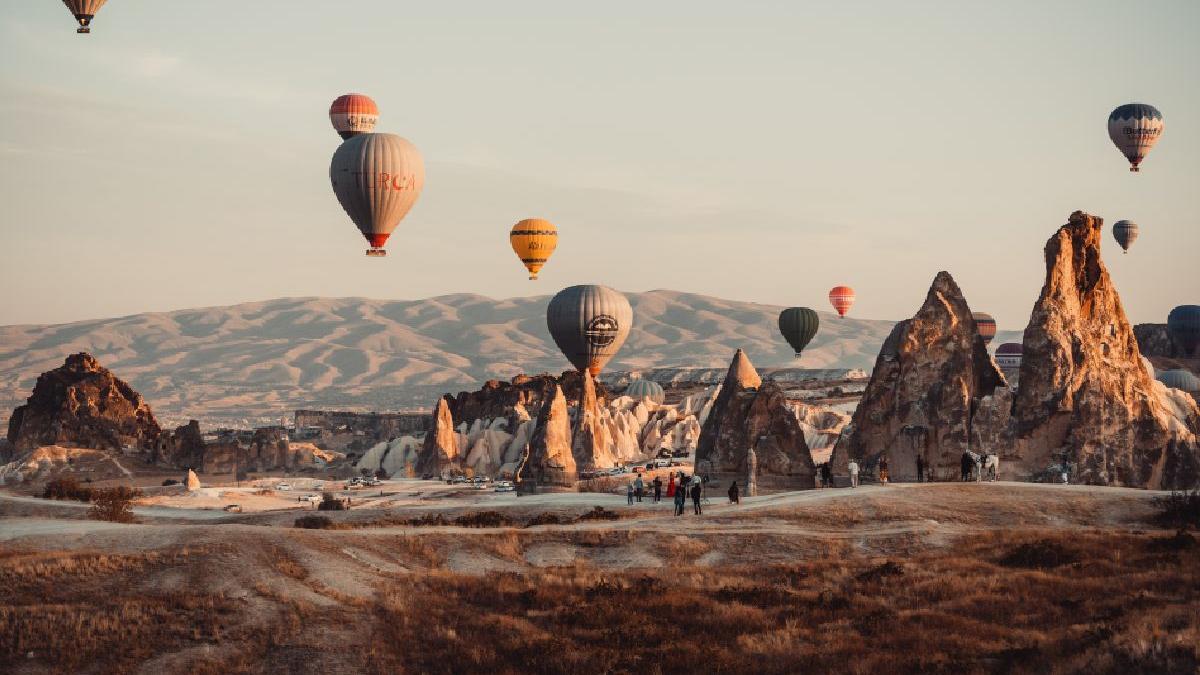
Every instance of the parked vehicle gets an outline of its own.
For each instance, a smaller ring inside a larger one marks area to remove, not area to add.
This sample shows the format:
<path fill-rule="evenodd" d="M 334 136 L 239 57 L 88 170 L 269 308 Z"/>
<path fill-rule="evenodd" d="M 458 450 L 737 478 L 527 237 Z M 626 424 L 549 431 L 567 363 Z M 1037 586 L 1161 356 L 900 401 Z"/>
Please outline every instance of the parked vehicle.
<path fill-rule="evenodd" d="M 284 482 L 279 482 L 281 483 L 276 484 L 275 489 L 279 491 L 289 491 L 293 488 L 288 483 Z"/>
<path fill-rule="evenodd" d="M 669 459 L 663 458 L 655 460 L 654 465 L 657 468 L 667 468 L 673 465 Z"/>
<path fill-rule="evenodd" d="M 498 481 L 495 483 L 494 490 L 496 492 L 514 492 L 516 488 L 512 481 L 503 480 L 505 481 Z"/>
<path fill-rule="evenodd" d="M 242 513 L 242 507 L 237 504 L 228 504 L 223 507 L 223 511 L 234 513 Z"/>
<path fill-rule="evenodd" d="M 313 504 L 318 504 L 323 500 L 320 496 L 313 494 L 308 494 L 310 495 L 305 495 L 298 498 L 298 501 L 305 502 Z"/>

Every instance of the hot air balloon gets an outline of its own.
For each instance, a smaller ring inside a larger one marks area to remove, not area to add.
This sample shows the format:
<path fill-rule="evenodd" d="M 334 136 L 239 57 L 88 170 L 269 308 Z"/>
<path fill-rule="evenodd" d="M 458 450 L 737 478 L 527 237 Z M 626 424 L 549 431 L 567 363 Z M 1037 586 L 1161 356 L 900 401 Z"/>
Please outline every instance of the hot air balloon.
<path fill-rule="evenodd" d="M 86 34 L 90 33 L 90 25 L 94 16 L 100 9 L 105 4 L 106 0 L 64 0 L 65 5 L 73 15 L 81 27 L 77 29 L 77 33 L 82 34 Z"/>
<path fill-rule="evenodd" d="M 393 134 L 369 133 L 355 136 L 344 142 L 334 153 L 330 168 L 330 178 L 335 194 L 347 213 L 372 247 L 365 252 L 369 256 L 385 256 L 383 247 L 391 233 L 416 202 L 424 183 L 424 169 L 421 155 L 409 141 Z"/>
<path fill-rule="evenodd" d="M 783 310 L 779 315 L 778 324 L 780 332 L 793 349 L 796 357 L 800 357 L 803 349 L 817 333 L 819 328 L 819 317 L 815 311 L 806 307 L 791 307 Z"/>
<path fill-rule="evenodd" d="M 1137 103 L 1130 103 L 1118 107 L 1112 111 L 1108 120 L 1108 132 L 1112 141 L 1130 162 L 1130 171 L 1138 173 L 1140 164 L 1159 139 L 1164 129 L 1162 114 L 1152 105 Z"/>
<path fill-rule="evenodd" d="M 990 344 L 996 333 L 996 323 L 993 317 L 986 313 L 980 312 L 973 312 L 972 315 L 975 321 L 978 334 L 983 339 L 985 346 Z"/>
<path fill-rule="evenodd" d="M 1016 343 L 1004 343 L 999 346 L 995 353 L 995 359 L 997 364 L 1001 369 L 1008 370 L 1019 370 L 1021 363 L 1023 352 L 1023 348 L 1022 344 Z"/>
<path fill-rule="evenodd" d="M 334 128 L 343 140 L 353 137 L 360 134 L 372 132 L 376 124 L 379 114 L 376 103 L 369 97 L 363 94 L 351 93 L 337 97 L 331 105 L 329 112 L 330 120 Z"/>
<path fill-rule="evenodd" d="M 530 280 L 536 280 L 541 269 L 555 250 L 557 243 L 557 229 L 551 222 L 541 219 L 534 218 L 522 220 L 515 224 L 510 232 L 510 243 L 514 251 L 528 270 Z"/>
<path fill-rule="evenodd" d="M 1139 228 L 1137 224 L 1127 220 L 1120 220 L 1115 223 L 1113 227 L 1113 236 L 1126 253 L 1137 238 L 1139 233 Z"/>
<path fill-rule="evenodd" d="M 597 285 L 579 285 L 565 288 L 553 297 L 547 308 L 547 325 L 552 338 L 571 364 L 581 371 L 588 370 L 594 377 L 617 352 L 627 338 L 632 324 L 633 312 L 628 300 L 620 293 L 608 287 Z"/>
<path fill-rule="evenodd" d="M 661 405 L 665 399 L 665 393 L 661 385 L 650 380 L 642 379 L 636 379 L 628 385 L 628 386 L 623 394 L 637 400 L 647 399 Z"/>
<path fill-rule="evenodd" d="M 1176 307 L 1169 313 L 1167 323 L 1168 333 L 1177 346 L 1183 350 L 1185 356 L 1190 356 L 1200 344 L 1200 305 L 1182 305 Z"/>
<path fill-rule="evenodd" d="M 1200 392 L 1200 378 L 1188 371 L 1183 369 L 1176 369 L 1166 371 L 1158 375 L 1157 380 L 1169 388 L 1178 389 L 1190 393 Z"/>
<path fill-rule="evenodd" d="M 854 303 L 856 298 L 854 290 L 847 286 L 836 286 L 829 291 L 829 301 L 841 317 L 845 316 Z"/>

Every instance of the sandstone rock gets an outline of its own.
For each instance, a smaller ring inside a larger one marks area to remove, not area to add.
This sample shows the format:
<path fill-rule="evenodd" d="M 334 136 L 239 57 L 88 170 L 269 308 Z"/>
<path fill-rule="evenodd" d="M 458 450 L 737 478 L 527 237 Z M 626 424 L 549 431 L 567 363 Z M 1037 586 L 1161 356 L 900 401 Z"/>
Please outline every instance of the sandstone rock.
<path fill-rule="evenodd" d="M 601 421 L 601 407 L 597 398 L 594 381 L 590 373 L 584 372 L 583 383 L 578 407 L 575 419 L 575 427 L 571 442 L 571 448 L 575 463 L 581 470 L 593 470 L 598 467 L 611 467 L 614 462 L 614 456 L 610 449 L 612 442 L 608 427 Z"/>
<path fill-rule="evenodd" d="M 853 457 L 864 470 L 871 471 L 882 457 L 887 457 L 891 480 L 916 481 L 916 459 L 921 455 L 934 476 L 950 477 L 957 472 L 963 451 L 969 447 L 974 413 L 981 398 L 992 395 L 998 387 L 1005 388 L 1005 379 L 989 356 L 966 301 L 949 272 L 938 272 L 919 311 L 910 319 L 898 323 L 884 343 L 864 395 L 831 455 L 831 468 L 839 485 L 848 481 L 847 463 Z M 1008 421 L 1002 413 L 996 422 L 1001 430 Z"/>
<path fill-rule="evenodd" d="M 1159 488 L 1187 487 L 1198 483 L 1200 414 L 1192 400 L 1168 403 L 1141 363 L 1138 344 L 1111 279 L 1101 259 L 1102 219 L 1076 211 L 1045 245 L 1046 280 L 1025 332 L 1019 386 L 1013 403 L 1010 430 L 1021 465 L 1029 474 L 1065 459 L 1072 465 L 1075 482 Z"/>
<path fill-rule="evenodd" d="M 189 469 L 184 482 L 188 491 L 195 491 L 201 489 L 201 483 L 197 475 L 193 470 Z"/>
<path fill-rule="evenodd" d="M 162 432 L 149 406 L 136 391 L 99 364 L 89 353 L 77 353 L 66 358 L 65 365 L 40 375 L 28 402 L 14 411 L 9 421 L 8 439 L 19 451 L 45 445 L 60 445 L 119 451 L 127 447 L 152 451 Z"/>
<path fill-rule="evenodd" d="M 774 382 L 763 382 L 744 353 L 739 349 L 734 356 L 715 402 L 702 427 L 696 450 L 696 471 L 725 482 L 731 480 L 749 480 L 751 451 L 757 467 L 753 482 L 759 489 L 813 487 L 815 471 L 811 455 L 805 441 L 804 432 L 782 389 Z"/>
<path fill-rule="evenodd" d="M 188 424 L 179 426 L 171 433 L 160 436 L 156 456 L 152 461 L 174 467 L 202 467 L 206 450 L 206 446 L 202 436 L 198 421 L 190 420 Z"/>
<path fill-rule="evenodd" d="M 415 472 L 418 477 L 426 477 L 441 478 L 446 476 L 455 468 L 454 464 L 459 457 L 458 436 L 454 427 L 454 423 L 449 404 L 449 397 L 442 397 L 438 402 L 433 413 L 434 421 L 431 429 L 427 434 L 415 467 Z"/>
<path fill-rule="evenodd" d="M 570 488 L 577 478 L 575 461 L 572 450 L 570 420 L 565 397 L 560 386 L 555 385 L 547 404 L 542 406 L 533 435 L 521 464 L 517 471 L 519 492 L 528 493 L 549 488 Z"/>

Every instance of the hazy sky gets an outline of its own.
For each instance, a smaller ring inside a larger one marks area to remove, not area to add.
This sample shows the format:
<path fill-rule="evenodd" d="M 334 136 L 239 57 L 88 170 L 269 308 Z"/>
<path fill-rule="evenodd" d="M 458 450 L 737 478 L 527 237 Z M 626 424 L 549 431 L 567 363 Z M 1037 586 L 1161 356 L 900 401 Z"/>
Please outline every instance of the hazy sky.
<path fill-rule="evenodd" d="M 974 309 L 993 312 L 1002 328 L 1023 328 L 1043 280 L 1043 243 L 1074 209 L 1140 223 L 1143 234 L 1127 257 L 1106 234 L 1105 258 L 1133 321 L 1163 321 L 1170 307 L 1200 298 L 1200 2 L 796 2 L 623 1 L 398 2 L 394 0 L 112 0 L 99 12 L 91 36 L 76 36 L 73 19 L 58 0 L 7 0 L 0 10 L 0 324 L 65 321 L 290 296 L 413 298 L 464 291 L 499 297 L 553 293 L 565 285 L 596 282 L 631 291 L 668 288 L 737 299 L 828 308 L 826 290 L 842 282 L 858 289 L 857 316 L 898 319 L 913 314 L 938 269 L 951 270 Z M 425 193 L 389 242 L 389 258 L 367 259 L 363 240 L 331 194 L 327 165 L 339 141 L 327 119 L 329 101 L 348 90 L 368 93 L 382 108 L 378 130 L 404 135 L 420 148 L 428 165 Z M 1107 112 L 1129 100 L 1154 103 L 1166 116 L 1164 137 L 1136 175 L 1106 137 Z M 511 224 L 531 216 L 549 218 L 561 228 L 559 249 L 537 282 L 528 282 L 506 239 Z"/>

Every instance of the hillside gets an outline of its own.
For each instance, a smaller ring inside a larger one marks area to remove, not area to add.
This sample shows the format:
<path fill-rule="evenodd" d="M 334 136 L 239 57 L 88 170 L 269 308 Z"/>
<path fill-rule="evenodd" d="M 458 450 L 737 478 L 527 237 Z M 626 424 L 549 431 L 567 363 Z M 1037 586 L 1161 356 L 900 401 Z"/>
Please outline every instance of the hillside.
<path fill-rule="evenodd" d="M 354 298 L 294 298 L 53 325 L 0 326 L 0 416 L 5 417 L 28 396 L 37 375 L 60 365 L 67 354 L 88 351 L 144 395 L 166 425 L 193 416 L 209 423 L 241 424 L 267 421 L 301 406 L 370 409 L 426 408 L 439 393 L 474 387 L 487 378 L 510 378 L 517 373 L 558 372 L 569 367 L 549 337 L 543 316 L 550 296 L 498 299 L 464 294 L 409 301 Z M 737 347 L 764 367 L 798 365 L 776 330 L 778 306 L 735 301 L 673 291 L 661 290 L 627 294 L 635 310 L 635 326 L 619 357 L 608 366 L 611 371 L 670 366 L 723 367 Z M 870 368 L 893 321 L 840 318 L 821 311 L 822 328 L 800 363 L 805 367 Z"/>

